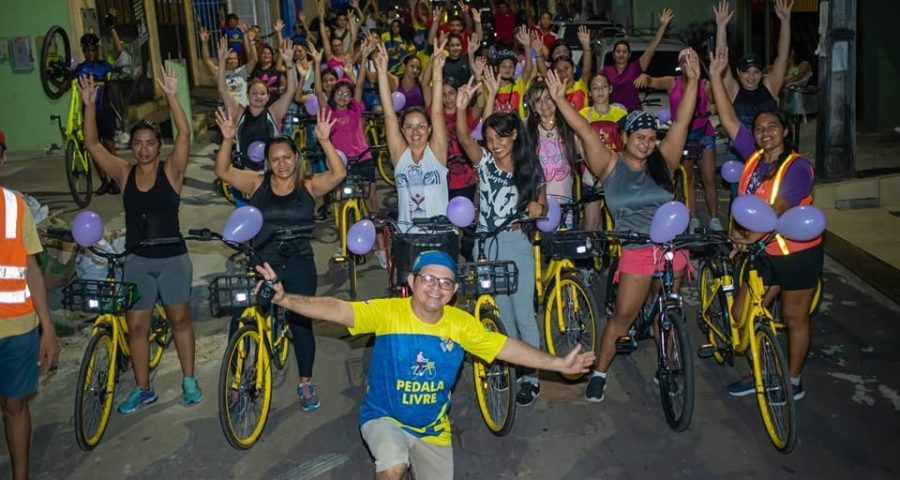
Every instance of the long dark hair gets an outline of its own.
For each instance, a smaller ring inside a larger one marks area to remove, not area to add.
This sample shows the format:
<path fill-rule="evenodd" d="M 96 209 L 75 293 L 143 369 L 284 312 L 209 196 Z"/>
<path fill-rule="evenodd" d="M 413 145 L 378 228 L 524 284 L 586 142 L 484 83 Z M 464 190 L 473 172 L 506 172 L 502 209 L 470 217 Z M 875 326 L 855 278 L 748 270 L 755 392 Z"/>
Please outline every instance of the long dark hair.
<path fill-rule="evenodd" d="M 528 107 L 528 114 L 526 120 L 526 129 L 531 139 L 534 139 L 534 150 L 537 156 L 540 143 L 540 132 L 538 131 L 540 122 L 540 118 L 535 109 L 534 106 L 542 91 L 548 91 L 547 85 L 544 81 L 538 80 L 533 82 L 531 86 L 527 91 L 525 95 L 525 100 Z M 563 145 L 567 162 L 572 170 L 573 176 L 576 171 L 577 165 L 576 160 L 577 154 L 575 146 L 575 136 L 573 131 L 564 118 L 558 108 L 555 108 L 554 121 L 560 139 Z"/>
<path fill-rule="evenodd" d="M 793 142 L 790 137 L 783 135 L 783 150 L 776 162 L 775 168 L 771 168 L 764 179 L 772 178 L 782 166 L 782 165 L 794 150 Z M 752 125 L 755 127 L 757 121 L 762 114 L 770 114 L 775 116 L 785 132 L 789 132 L 789 128 L 786 114 L 780 110 L 764 110 L 756 113 L 754 117 Z"/>
<path fill-rule="evenodd" d="M 516 133 L 516 137 L 513 143 L 512 156 L 514 163 L 513 178 L 519 197 L 519 203 L 527 201 L 536 201 L 539 188 L 544 183 L 543 172 L 532 142 L 525 127 L 518 115 L 513 113 L 498 113 L 491 114 L 484 122 L 482 129 L 483 135 L 489 129 L 493 129 L 500 137 L 509 137 Z"/>

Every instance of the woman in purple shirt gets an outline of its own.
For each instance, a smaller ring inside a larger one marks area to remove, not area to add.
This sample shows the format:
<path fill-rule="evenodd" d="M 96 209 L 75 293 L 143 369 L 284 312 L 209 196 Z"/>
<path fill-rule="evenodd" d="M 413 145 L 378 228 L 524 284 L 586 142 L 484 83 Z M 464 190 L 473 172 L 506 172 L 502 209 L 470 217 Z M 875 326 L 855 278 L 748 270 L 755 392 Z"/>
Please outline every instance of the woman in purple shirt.
<path fill-rule="evenodd" d="M 612 88 L 611 103 L 617 103 L 622 105 L 629 111 L 642 109 L 637 87 L 633 83 L 649 65 L 668 25 L 674 16 L 673 9 L 666 8 L 659 15 L 660 24 L 655 36 L 646 51 L 636 60 L 629 62 L 631 55 L 630 44 L 624 40 L 616 42 L 613 51 L 613 64 L 603 67 L 601 71 L 609 78 Z"/>

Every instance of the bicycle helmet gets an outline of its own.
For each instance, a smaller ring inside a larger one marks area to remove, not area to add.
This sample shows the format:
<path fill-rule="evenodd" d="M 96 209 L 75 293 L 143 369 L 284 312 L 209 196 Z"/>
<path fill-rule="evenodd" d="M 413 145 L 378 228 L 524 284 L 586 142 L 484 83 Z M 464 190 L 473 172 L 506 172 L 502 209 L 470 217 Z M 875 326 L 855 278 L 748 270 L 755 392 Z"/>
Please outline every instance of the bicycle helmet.
<path fill-rule="evenodd" d="M 91 47 L 98 47 L 100 43 L 100 38 L 96 35 L 92 33 L 87 33 L 81 37 L 80 41 L 82 48 Z"/>

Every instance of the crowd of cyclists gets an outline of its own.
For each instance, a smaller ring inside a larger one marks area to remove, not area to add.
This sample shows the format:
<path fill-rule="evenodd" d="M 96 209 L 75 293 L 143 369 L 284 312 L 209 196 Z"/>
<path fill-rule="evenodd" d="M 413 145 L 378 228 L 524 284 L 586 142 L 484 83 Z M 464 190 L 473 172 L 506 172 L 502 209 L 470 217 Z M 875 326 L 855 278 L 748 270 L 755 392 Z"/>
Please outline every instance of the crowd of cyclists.
<path fill-rule="evenodd" d="M 708 60 L 709 79 L 702 79 L 700 54 L 689 48 L 678 54 L 679 73 L 653 79 L 644 73 L 676 12 L 664 9 L 650 48 L 633 60 L 627 40 L 615 44 L 611 65 L 595 65 L 591 53 L 591 32 L 582 26 L 577 36 L 584 52 L 576 65 L 570 46 L 551 31 L 552 13 L 515 0 L 490 0 L 493 30 L 486 39 L 480 10 L 455 0 L 434 7 L 417 0 L 382 13 L 377 2 L 353 0 L 343 9 L 321 1 L 312 20 L 300 11 L 292 35 L 284 35 L 284 23 L 276 20 L 270 37 L 231 14 L 224 19 L 216 46 L 208 30 L 200 29 L 201 55 L 214 76 L 223 105 L 214 115 L 223 138 L 215 160 L 215 174 L 233 188 L 236 204 L 259 208 L 264 220 L 259 239 L 286 225 L 313 225 L 327 215 L 326 198 L 348 175 L 363 177 L 370 183 L 369 212 L 378 212 L 375 160 L 364 130 L 366 115 L 375 114 L 381 123 L 396 186 L 398 224 L 413 231 L 412 220 L 446 214 L 448 201 L 462 195 L 477 204 L 477 230 L 487 231 L 522 213 L 534 218 L 548 214 L 548 197 L 562 203 L 574 200 L 585 187 L 602 187 L 615 228 L 647 234 L 655 211 L 675 196 L 674 172 L 680 166 L 687 145 L 700 145 L 697 160 L 706 200 L 709 230 L 724 230 L 716 189 L 713 112 L 732 140 L 734 155 L 747 162 L 737 192 L 761 196 L 779 213 L 812 200 L 813 170 L 791 147 L 787 123 L 776 107 L 789 59 L 791 2 L 778 0 L 774 10 L 781 22 L 777 58 L 766 74 L 759 58 L 750 54 L 729 69 L 726 29 L 733 13 L 725 0 L 716 5 L 717 47 Z M 97 114 L 97 89 L 90 68 L 81 68 L 79 86 L 85 109 L 84 142 L 109 184 L 107 191 L 122 190 L 129 247 L 147 239 L 180 235 L 178 210 L 189 148 L 189 123 L 175 96 L 176 79 L 170 71 L 156 74 L 179 132 L 168 160 L 160 160 L 160 130 L 148 122 L 138 122 L 131 130 L 132 163 L 116 156 Z M 184 404 L 201 402 L 201 387 L 193 375 L 194 339 L 190 321 L 191 263 L 183 243 L 139 250 L 126 263 L 124 280 L 138 284 L 143 300 L 127 313 L 133 359 L 146 359 L 147 345 L 141 346 L 155 298 L 160 297 L 171 322 L 182 367 Z M 780 287 L 795 399 L 804 396 L 800 375 L 810 343 L 809 307 L 822 267 L 823 253 L 820 238 L 807 242 L 780 241 L 767 246 L 766 284 Z M 587 401 L 602 402 L 617 338 L 624 335 L 647 296 L 663 261 L 656 246 L 625 244 L 614 275 L 619 286 L 615 312 L 605 325 L 584 394 Z M 520 288 L 515 294 L 496 298 L 508 335 L 540 350 L 541 341 L 534 310 L 534 266 L 529 229 L 512 224 L 490 249 L 496 259 L 516 262 Z M 309 239 L 300 239 L 263 251 L 266 279 L 278 279 L 287 293 L 310 296 L 316 293 L 316 267 Z M 297 393 L 302 410 L 313 411 L 321 404 L 313 378 L 316 343 L 310 316 L 288 314 L 298 369 Z M 661 142 L 658 117 L 642 110 L 639 91 L 644 85 L 668 91 L 672 119 Z M 132 362 L 137 386 L 117 410 L 127 414 L 157 400 L 144 360 Z M 536 371 L 526 371 L 518 384 L 517 404 L 530 406 L 541 393 Z M 564 218 L 567 228 L 601 229 L 600 202 L 588 205 L 580 218 Z M 737 252 L 763 235 L 734 225 L 729 229 Z M 675 253 L 676 289 L 692 266 L 687 250 Z M 727 386 L 732 396 L 753 393 L 752 377 Z M 290 138 L 296 128 L 309 128 L 306 145 L 296 145 Z M 455 280 L 426 275 L 424 281 L 436 290 Z M 86 35 L 82 42 L 88 64 L 98 42 Z M 377 245 L 374 256 L 385 266 L 384 245 Z M 700 228 L 699 216 L 693 217 L 690 228 Z M 263 156 L 250 150 L 263 142 Z"/>

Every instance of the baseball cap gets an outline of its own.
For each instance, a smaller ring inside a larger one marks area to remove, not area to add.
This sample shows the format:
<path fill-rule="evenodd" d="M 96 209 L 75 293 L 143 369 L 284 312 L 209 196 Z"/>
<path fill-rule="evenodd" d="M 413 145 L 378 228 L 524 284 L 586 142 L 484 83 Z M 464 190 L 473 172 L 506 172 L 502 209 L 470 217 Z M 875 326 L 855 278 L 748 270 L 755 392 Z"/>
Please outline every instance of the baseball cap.
<path fill-rule="evenodd" d="M 455 260 L 448 254 L 442 251 L 436 250 L 428 250 L 419 254 L 412 266 L 412 273 L 417 273 L 426 266 L 431 265 L 436 265 L 445 267 L 452 271 L 455 275 L 457 271 L 457 265 Z"/>
<path fill-rule="evenodd" d="M 747 70 L 751 68 L 756 68 L 760 70 L 764 69 L 763 63 L 759 56 L 752 54 L 748 54 L 739 60 L 737 68 L 742 72 Z"/>
<path fill-rule="evenodd" d="M 81 47 L 94 47 L 99 46 L 100 40 L 98 36 L 92 33 L 87 33 L 82 36 L 80 40 Z"/>

